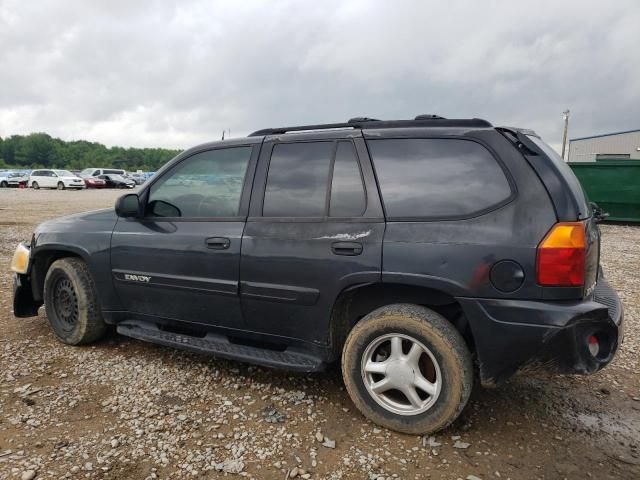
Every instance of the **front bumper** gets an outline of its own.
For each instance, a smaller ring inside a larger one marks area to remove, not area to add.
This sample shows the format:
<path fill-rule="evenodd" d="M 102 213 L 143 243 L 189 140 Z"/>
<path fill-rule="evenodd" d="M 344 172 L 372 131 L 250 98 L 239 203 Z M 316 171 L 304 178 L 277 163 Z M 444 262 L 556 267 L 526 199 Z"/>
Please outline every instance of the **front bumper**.
<path fill-rule="evenodd" d="M 481 299 L 459 298 L 471 328 L 480 370 L 481 381 L 485 385 L 498 385 L 518 371 L 543 369 L 561 373 L 589 374 L 600 370 L 612 360 L 622 339 L 624 316 L 623 308 L 618 295 L 602 277 L 596 286 L 592 297 L 579 301 L 535 301 L 500 299 Z M 597 336 L 599 343 L 599 352 L 594 356 L 589 349 L 590 336 Z"/>
<path fill-rule="evenodd" d="M 31 281 L 31 278 L 29 274 L 22 274 L 14 273 L 13 306 L 14 315 L 19 318 L 23 318 L 37 316 L 39 307 L 44 303 L 41 301 L 36 301 L 34 298 Z"/>

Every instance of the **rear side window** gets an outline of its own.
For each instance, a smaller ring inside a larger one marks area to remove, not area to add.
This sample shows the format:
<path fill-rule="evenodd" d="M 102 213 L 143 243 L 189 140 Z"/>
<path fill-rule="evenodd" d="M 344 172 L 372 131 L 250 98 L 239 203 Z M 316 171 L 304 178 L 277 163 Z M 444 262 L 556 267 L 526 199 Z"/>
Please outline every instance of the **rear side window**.
<path fill-rule="evenodd" d="M 331 159 L 335 142 L 308 142 L 305 143 L 278 144 L 274 146 L 270 161 L 263 207 L 263 217 L 323 217 L 326 209 L 326 199 Z"/>
<path fill-rule="evenodd" d="M 512 192 L 504 171 L 486 148 L 473 141 L 453 139 L 383 139 L 367 141 L 376 171 L 387 215 L 391 218 L 451 218 L 469 216 L 497 205 L 508 199 Z"/>
<path fill-rule="evenodd" d="M 342 141 L 337 144 L 334 166 L 331 191 L 330 210 L 330 216 L 335 217 L 354 217 L 363 215 L 366 204 L 365 190 L 363 185 L 362 176 L 356 154 L 355 148 L 352 142 Z"/>

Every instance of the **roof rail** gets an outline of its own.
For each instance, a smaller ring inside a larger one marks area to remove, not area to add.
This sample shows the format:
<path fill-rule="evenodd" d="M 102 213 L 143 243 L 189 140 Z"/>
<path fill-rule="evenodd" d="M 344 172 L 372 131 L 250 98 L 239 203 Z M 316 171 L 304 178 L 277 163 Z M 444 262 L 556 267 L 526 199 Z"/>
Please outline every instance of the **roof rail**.
<path fill-rule="evenodd" d="M 354 129 L 377 128 L 375 129 L 390 128 L 433 127 L 455 127 L 478 128 L 485 128 L 492 127 L 492 124 L 485 120 L 476 118 L 468 119 L 446 119 L 441 117 L 428 115 L 420 115 L 413 120 L 382 120 L 372 119 L 365 117 L 356 117 L 351 119 L 347 122 L 286 127 L 261 129 L 250 134 L 249 136 L 258 136 L 282 134 L 290 132 L 298 132 L 318 130 L 344 129 L 349 128 Z"/>

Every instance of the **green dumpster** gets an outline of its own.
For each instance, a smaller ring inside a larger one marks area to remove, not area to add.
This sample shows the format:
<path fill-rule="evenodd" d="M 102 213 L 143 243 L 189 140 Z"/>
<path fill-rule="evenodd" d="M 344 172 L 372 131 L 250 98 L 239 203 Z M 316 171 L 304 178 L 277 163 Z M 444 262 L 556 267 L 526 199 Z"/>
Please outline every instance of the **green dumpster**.
<path fill-rule="evenodd" d="M 568 163 L 581 183 L 590 201 L 597 203 L 604 211 L 610 214 L 609 220 L 640 222 L 640 160 L 602 160 L 594 162 L 572 162 Z"/>

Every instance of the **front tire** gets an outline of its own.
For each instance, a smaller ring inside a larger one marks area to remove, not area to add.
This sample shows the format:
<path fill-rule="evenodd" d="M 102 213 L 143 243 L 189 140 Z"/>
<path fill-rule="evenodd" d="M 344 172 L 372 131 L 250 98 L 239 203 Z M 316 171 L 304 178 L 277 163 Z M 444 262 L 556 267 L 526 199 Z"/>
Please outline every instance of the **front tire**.
<path fill-rule="evenodd" d="M 65 188 L 65 186 L 63 182 L 58 182 L 57 187 L 58 190 L 64 190 Z"/>
<path fill-rule="evenodd" d="M 44 293 L 45 307 L 50 326 L 56 335 L 62 342 L 72 345 L 86 344 L 97 340 L 105 334 L 106 327 L 99 308 L 95 286 L 87 266 L 80 258 L 64 258 L 54 262 L 50 267 L 45 278 Z"/>
<path fill-rule="evenodd" d="M 352 329 L 344 346 L 342 358 L 342 372 L 345 385 L 352 400 L 360 412 L 374 422 L 387 428 L 409 434 L 426 434 L 435 432 L 448 426 L 459 416 L 468 401 L 473 386 L 473 371 L 471 355 L 461 335 L 450 322 L 436 312 L 417 305 L 403 304 L 394 304 L 377 309 L 366 316 Z"/>
<path fill-rule="evenodd" d="M 8 185 L 7 181 L 2 181 L 0 184 L 0 188 L 7 188 L 8 186 Z"/>
<path fill-rule="evenodd" d="M 40 188 L 38 183 L 35 181 L 33 182 L 32 183 L 32 188 L 37 190 L 38 189 Z"/>

